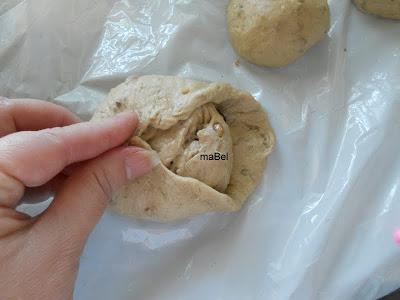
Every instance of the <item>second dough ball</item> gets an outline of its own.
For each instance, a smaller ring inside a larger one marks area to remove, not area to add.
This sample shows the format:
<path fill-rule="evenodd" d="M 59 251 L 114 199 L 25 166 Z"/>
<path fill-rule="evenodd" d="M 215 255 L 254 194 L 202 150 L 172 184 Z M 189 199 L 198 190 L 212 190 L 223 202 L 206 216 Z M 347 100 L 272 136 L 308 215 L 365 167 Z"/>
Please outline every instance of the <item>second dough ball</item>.
<path fill-rule="evenodd" d="M 395 19 L 400 20 L 400 0 L 353 0 L 354 4 L 363 12 L 373 14 L 384 18 Z"/>
<path fill-rule="evenodd" d="M 293 62 L 304 54 L 306 50 L 322 39 L 325 33 L 329 30 L 330 20 L 329 7 L 326 0 L 231 0 L 228 6 L 227 13 L 228 29 L 232 45 L 238 54 L 255 64 L 273 67 L 278 67 L 287 65 Z"/>

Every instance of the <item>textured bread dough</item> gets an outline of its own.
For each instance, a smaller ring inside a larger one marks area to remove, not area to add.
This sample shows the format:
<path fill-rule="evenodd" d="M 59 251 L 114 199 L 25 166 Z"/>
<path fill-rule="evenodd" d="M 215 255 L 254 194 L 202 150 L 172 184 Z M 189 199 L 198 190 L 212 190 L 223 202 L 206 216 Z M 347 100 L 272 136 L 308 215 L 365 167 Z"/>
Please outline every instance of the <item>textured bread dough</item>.
<path fill-rule="evenodd" d="M 227 9 L 227 15 L 228 29 L 232 45 L 236 52 L 252 63 L 265 66 L 276 67 L 284 66 L 293 62 L 303 55 L 307 50 L 323 38 L 330 26 L 330 18 L 329 7 L 326 0 L 231 0 Z"/>
<path fill-rule="evenodd" d="M 229 183 L 232 167 L 233 159 L 217 161 L 213 160 L 211 161 L 200 160 L 200 155 L 207 153 L 227 153 L 229 158 L 233 158 L 232 145 L 232 141 L 229 128 L 222 116 L 218 112 L 213 103 L 208 103 L 196 109 L 195 109 L 188 119 L 180 121 L 169 129 L 165 130 L 158 130 L 152 127 L 144 133 L 141 137 L 154 150 L 158 152 L 162 163 L 179 176 L 196 178 L 211 187 L 221 192 L 225 191 Z"/>
<path fill-rule="evenodd" d="M 143 76 L 129 78 L 123 83 L 112 90 L 94 114 L 93 120 L 106 118 L 122 111 L 137 111 L 141 123 L 128 143 L 157 151 L 162 162 L 153 171 L 121 188 L 113 197 L 111 207 L 121 214 L 163 222 L 186 218 L 209 211 L 237 211 L 259 182 L 265 167 L 266 159 L 274 144 L 274 136 L 262 107 L 249 93 L 237 90 L 225 83 L 208 83 L 168 76 Z M 200 160 L 200 154 L 212 154 L 216 152 L 227 155 L 228 160 Z"/>
<path fill-rule="evenodd" d="M 363 12 L 373 14 L 384 18 L 395 19 L 400 20 L 400 0 L 353 0 L 353 2 L 356 6 L 359 9 Z"/>

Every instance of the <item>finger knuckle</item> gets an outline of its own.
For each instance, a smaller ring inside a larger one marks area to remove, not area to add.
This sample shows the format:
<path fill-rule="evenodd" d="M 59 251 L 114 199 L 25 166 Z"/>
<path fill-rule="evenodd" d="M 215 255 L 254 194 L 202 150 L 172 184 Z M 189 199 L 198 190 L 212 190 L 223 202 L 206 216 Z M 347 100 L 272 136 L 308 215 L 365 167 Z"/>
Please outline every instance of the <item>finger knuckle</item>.
<path fill-rule="evenodd" d="M 5 206 L 0 205 L 0 240 L 10 235 L 20 231 L 27 227 L 27 225 L 30 225 L 31 218 L 28 215 L 18 212 L 12 208 Z"/>
<path fill-rule="evenodd" d="M 65 140 L 60 132 L 61 128 L 52 128 L 50 129 L 40 130 L 40 135 L 45 139 L 49 141 L 52 144 L 57 146 L 59 150 L 64 154 L 61 156 L 65 158 L 65 164 L 69 164 L 71 160 L 72 156 L 71 150 L 69 146 L 65 141 Z"/>
<path fill-rule="evenodd" d="M 102 142 L 105 148 L 108 149 L 112 148 L 114 146 L 113 143 L 114 137 L 116 132 L 110 131 L 109 130 L 105 132 L 103 137 L 102 138 Z"/>
<path fill-rule="evenodd" d="M 15 203 L 21 198 L 24 192 L 24 187 L 22 183 L 16 179 L 8 175 L 0 170 L 0 205 L 12 206 Z"/>
<path fill-rule="evenodd" d="M 95 188 L 105 197 L 103 198 L 109 200 L 107 199 L 111 198 L 113 191 L 113 187 L 112 182 L 109 176 L 105 170 L 101 167 L 96 167 L 92 169 L 90 173 L 90 177 L 95 186 Z"/>

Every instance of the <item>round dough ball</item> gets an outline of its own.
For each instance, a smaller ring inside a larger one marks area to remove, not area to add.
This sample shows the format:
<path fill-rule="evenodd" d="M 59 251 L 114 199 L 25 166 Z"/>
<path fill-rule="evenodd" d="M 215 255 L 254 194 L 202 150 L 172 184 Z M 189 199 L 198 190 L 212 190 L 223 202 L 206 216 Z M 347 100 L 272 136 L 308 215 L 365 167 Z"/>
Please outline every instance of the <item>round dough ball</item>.
<path fill-rule="evenodd" d="M 330 22 L 330 18 L 329 7 L 326 0 L 231 0 L 228 6 L 227 11 L 228 30 L 233 47 L 238 54 L 255 64 L 273 67 L 278 67 L 287 65 L 293 62 L 303 55 L 307 50 L 324 37 L 325 33 L 329 30 Z"/>
<path fill-rule="evenodd" d="M 400 0 L 353 0 L 353 2 L 358 9 L 365 13 L 373 14 L 384 18 L 395 19 L 400 20 Z"/>
<path fill-rule="evenodd" d="M 105 119 L 122 111 L 134 111 L 138 113 L 140 122 L 135 133 L 129 140 L 129 144 L 156 151 L 162 162 L 149 173 L 122 187 L 113 197 L 111 207 L 118 212 L 125 215 L 162 222 L 177 220 L 212 211 L 233 211 L 238 210 L 259 182 L 265 167 L 266 159 L 274 144 L 274 135 L 268 123 L 267 117 L 261 106 L 249 93 L 237 90 L 225 83 L 207 83 L 169 76 L 143 76 L 129 78 L 123 83 L 111 91 L 103 103 L 99 105 L 94 115 L 93 120 Z M 226 159 L 203 159 L 216 153 L 224 154 Z"/>

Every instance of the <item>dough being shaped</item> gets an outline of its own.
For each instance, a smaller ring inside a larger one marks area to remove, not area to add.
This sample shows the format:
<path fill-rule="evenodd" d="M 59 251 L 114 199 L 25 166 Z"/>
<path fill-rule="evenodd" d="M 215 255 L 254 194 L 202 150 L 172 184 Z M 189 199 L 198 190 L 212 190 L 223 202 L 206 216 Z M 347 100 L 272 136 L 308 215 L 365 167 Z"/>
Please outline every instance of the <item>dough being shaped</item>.
<path fill-rule="evenodd" d="M 237 211 L 259 182 L 265 167 L 266 159 L 274 144 L 274 136 L 262 107 L 249 93 L 237 90 L 225 83 L 206 83 L 170 76 L 155 76 L 130 77 L 123 83 L 112 90 L 94 114 L 93 120 L 104 119 L 125 110 L 138 112 L 140 123 L 133 137 L 129 140 L 129 144 L 155 150 L 159 155 L 162 163 L 149 173 L 123 187 L 114 195 L 111 207 L 119 213 L 140 218 L 163 222 L 185 218 L 211 211 Z M 204 155 L 211 155 L 215 153 L 226 155 L 227 160 L 204 160 Z"/>
<path fill-rule="evenodd" d="M 162 163 L 179 176 L 196 178 L 211 187 L 221 192 L 225 191 L 229 183 L 233 163 L 232 142 L 229 128 L 220 114 L 212 103 L 208 103 L 196 109 L 187 119 L 180 121 L 169 129 L 165 130 L 159 130 L 152 128 L 144 133 L 140 138 L 149 144 L 152 149 L 158 152 Z M 202 161 L 199 156 L 202 154 L 217 153 L 227 153 L 228 160 L 206 160 Z"/>
<path fill-rule="evenodd" d="M 385 18 L 394 19 L 400 20 L 400 0 L 353 0 L 353 2 L 358 9 L 365 13 L 369 13 L 375 15 Z"/>
<path fill-rule="evenodd" d="M 227 9 L 227 15 L 228 29 L 232 45 L 236 52 L 252 63 L 265 66 L 276 67 L 284 66 L 293 62 L 303 55 L 307 50 L 323 38 L 330 26 L 330 18 L 329 7 L 326 0 L 231 0 Z"/>

